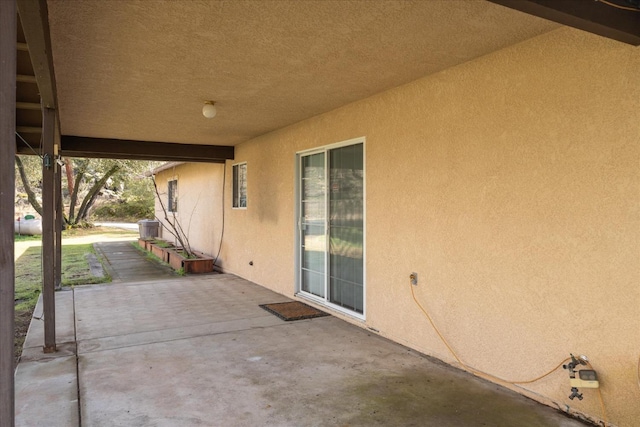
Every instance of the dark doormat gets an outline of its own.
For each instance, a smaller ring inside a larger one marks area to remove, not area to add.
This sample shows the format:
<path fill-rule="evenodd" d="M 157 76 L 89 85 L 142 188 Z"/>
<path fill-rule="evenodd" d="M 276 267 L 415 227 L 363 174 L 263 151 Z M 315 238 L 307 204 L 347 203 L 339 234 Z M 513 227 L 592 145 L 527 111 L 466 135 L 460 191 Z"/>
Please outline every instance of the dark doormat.
<path fill-rule="evenodd" d="M 276 303 L 259 305 L 260 307 L 286 321 L 292 321 L 320 317 L 329 316 L 329 314 L 301 302 L 297 301 L 292 302 Z"/>

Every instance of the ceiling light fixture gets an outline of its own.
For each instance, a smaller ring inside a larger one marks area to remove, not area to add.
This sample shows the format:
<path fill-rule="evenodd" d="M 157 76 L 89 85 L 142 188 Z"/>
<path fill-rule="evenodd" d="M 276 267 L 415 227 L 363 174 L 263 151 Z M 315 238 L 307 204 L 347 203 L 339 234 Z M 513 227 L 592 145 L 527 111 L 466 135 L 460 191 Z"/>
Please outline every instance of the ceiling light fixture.
<path fill-rule="evenodd" d="M 216 116 L 217 112 L 214 101 L 205 101 L 205 103 L 202 109 L 202 112 L 203 116 L 209 119 L 213 118 Z"/>

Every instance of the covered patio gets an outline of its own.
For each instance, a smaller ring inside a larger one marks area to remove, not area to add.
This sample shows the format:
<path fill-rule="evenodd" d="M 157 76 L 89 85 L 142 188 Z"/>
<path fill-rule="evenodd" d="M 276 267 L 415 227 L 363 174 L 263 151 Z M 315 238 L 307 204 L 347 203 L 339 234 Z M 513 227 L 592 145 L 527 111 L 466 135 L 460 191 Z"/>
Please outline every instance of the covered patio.
<path fill-rule="evenodd" d="M 535 39 L 540 43 L 526 52 L 540 52 L 541 64 L 562 38 L 569 50 L 591 32 L 579 56 L 601 37 L 640 46 L 639 8 L 623 0 L 550 2 L 546 0 L 325 2 L 200 2 L 0 0 L 0 324 L 0 427 L 13 426 L 16 417 L 36 416 L 50 398 L 63 405 L 70 420 L 92 424 L 176 424 L 164 410 L 175 405 L 162 391 L 185 397 L 185 424 L 207 423 L 226 412 L 241 424 L 266 423 L 291 425 L 341 414 L 335 424 L 376 424 L 377 410 L 357 406 L 377 398 L 379 408 L 390 402 L 378 386 L 397 381 L 410 386 L 424 358 L 375 336 L 391 318 L 387 336 L 397 333 L 409 344 L 413 331 L 401 317 L 386 316 L 387 296 L 409 301 L 387 283 L 405 283 L 416 262 L 405 265 L 392 279 L 371 273 L 369 283 L 380 288 L 362 331 L 331 317 L 282 326 L 255 307 L 257 300 L 283 298 L 234 276 L 83 289 L 73 293 L 53 292 L 60 282 L 61 156 L 213 163 L 228 165 L 263 144 L 257 160 L 282 148 L 282 158 L 260 164 L 266 171 L 252 175 L 268 189 L 253 193 L 265 203 L 249 211 L 261 226 L 286 223 L 291 232 L 294 227 L 294 208 L 283 214 L 265 202 L 289 206 L 293 176 L 274 180 L 274 169 L 292 168 L 294 152 L 369 134 L 371 160 L 379 159 L 377 186 L 386 183 L 387 158 L 395 157 L 392 179 L 406 176 L 404 157 L 421 158 L 426 135 L 440 132 L 435 125 L 404 139 L 402 121 L 413 110 L 433 119 L 434 105 L 426 98 L 415 104 L 387 92 L 430 76 L 445 76 L 447 71 Z M 19 377 L 35 380 L 56 364 L 62 369 L 55 388 L 43 395 L 38 387 L 14 386 L 13 353 L 14 256 L 13 250 L 14 154 L 37 155 L 42 158 L 43 264 L 42 322 L 33 330 Z M 635 334 L 623 350 L 599 351 L 610 367 L 620 365 L 616 351 L 624 354 L 624 371 L 610 370 L 618 387 L 611 396 L 625 395 L 615 411 L 615 419 L 631 420 L 637 412 L 630 403 L 638 391 L 628 378 L 637 358 Z M 487 124 L 485 95 L 475 87 L 458 96 L 460 103 L 451 110 L 440 108 L 452 130 L 474 117 L 481 126 L 464 130 L 464 141 L 475 143 Z M 602 76 L 603 107 L 596 103 L 592 109 L 619 133 L 608 132 L 615 141 L 634 137 L 633 128 L 611 124 L 619 102 L 610 88 L 620 70 L 631 76 L 634 57 L 605 46 L 623 66 Z M 523 58 L 518 50 L 507 59 L 492 58 L 485 73 L 454 74 L 443 87 L 434 86 L 433 99 L 478 77 L 478 88 L 509 73 L 522 76 L 524 89 L 539 76 L 528 77 L 526 62 L 519 71 L 503 71 Z M 515 131 L 512 137 L 537 154 L 541 141 L 571 140 L 561 113 L 554 116 L 548 131 L 537 133 L 538 114 L 529 103 L 504 110 L 533 117 L 521 127 L 537 136 L 531 140 Z M 244 261 L 238 275 L 294 294 L 294 280 L 283 279 L 293 270 L 292 249 L 281 244 L 277 249 L 289 258 L 277 264 L 283 276 L 255 275 L 261 264 Z M 377 124 L 379 114 L 390 121 L 387 129 L 337 128 L 337 122 L 358 123 L 358 116 L 343 118 L 341 109 L 384 93 L 361 111 Z M 556 402 L 566 395 L 562 385 L 549 385 L 528 394 Z M 408 411 L 404 391 L 384 416 L 425 411 L 422 405 Z M 275 150 L 270 144 L 282 132 L 313 118 L 302 137 L 292 131 Z M 637 271 L 622 276 L 616 296 L 637 290 Z M 531 93 L 575 80 L 572 75 L 556 82 L 555 78 L 531 84 Z M 280 338 L 319 333 L 302 354 L 299 341 Z M 553 356 L 570 351 L 564 336 L 554 336 Z M 481 108 L 466 117 L 458 115 L 471 96 Z M 446 263 L 424 266 L 422 272 L 459 271 Z M 236 218 L 238 245 L 248 241 L 245 224 Z M 541 327 L 530 348 L 548 342 L 547 327 Z M 446 350 L 411 344 L 451 362 Z M 202 118 L 202 107 L 214 104 L 218 112 L 214 120 Z M 30 408 L 13 406 L 25 396 L 40 396 Z M 484 392 L 497 386 L 479 382 L 474 395 L 480 403 Z M 511 93 L 493 100 L 493 110 L 517 98 Z M 587 341 L 595 344 L 612 334 L 604 328 Z M 446 381 L 424 377 L 420 387 L 438 384 L 441 391 Z M 563 91 L 570 107 L 582 103 L 575 93 Z M 629 209 L 626 227 L 637 226 L 637 210 Z M 529 170 L 511 150 L 517 161 L 504 157 L 506 165 Z M 183 316 L 167 316 L 173 296 Z M 260 379 L 271 386 L 252 383 L 247 373 L 267 373 Z M 229 281 L 236 287 L 226 304 L 217 298 L 227 292 Z M 456 388 L 447 395 L 445 406 L 464 394 Z M 549 312 L 572 319 L 574 308 Z M 377 249 L 386 249 L 389 240 L 378 233 Z M 598 417 L 594 401 L 580 411 Z M 332 335 L 332 347 L 321 347 L 323 333 Z M 214 387 L 207 398 L 188 400 L 209 387 Z M 379 225 L 389 220 L 386 210 L 378 207 Z M 456 167 L 456 150 L 441 150 Z M 252 348 L 247 343 L 264 339 L 271 346 Z M 104 388 L 100 385 L 106 376 L 121 381 Z M 560 153 L 558 158 L 579 161 L 580 148 L 577 155 Z M 190 378 L 188 387 L 171 382 L 171 378 Z M 493 142 L 489 136 L 479 150 L 487 154 Z M 383 264 L 383 255 L 369 259 L 370 267 Z M 507 184 L 508 196 L 527 193 Z M 149 399 L 138 399 L 131 386 L 139 387 Z M 466 411 L 472 424 L 482 409 Z M 623 259 L 606 251 L 598 260 Z M 565 279 L 566 295 L 579 287 Z M 223 196 L 230 205 L 231 195 L 223 180 Z M 414 141 L 408 148 L 398 148 L 397 140 Z M 348 352 L 340 352 L 343 340 L 351 341 Z M 295 147 L 293 141 L 309 141 L 309 147 Z M 523 416 L 523 410 L 493 412 Z M 556 415 L 540 416 L 554 426 Z M 383 197 L 399 194 L 395 190 L 377 193 Z M 549 155 L 534 164 L 549 165 Z M 275 394 L 288 398 L 274 405 Z M 237 396 L 227 384 L 239 384 Z M 593 264 L 582 259 L 574 268 Z M 467 404 L 460 399 L 452 411 Z M 143 290 L 157 299 L 142 298 Z M 202 290 L 202 302 L 192 299 Z M 629 79 L 632 94 L 637 80 Z M 356 400 L 365 390 L 368 399 Z M 155 356 L 166 354 L 166 364 Z M 48 422 L 54 411 L 44 411 Z M 270 241 L 264 254 L 271 255 Z"/>
<path fill-rule="evenodd" d="M 199 426 L 321 426 L 423 425 L 454 426 L 510 425 L 578 427 L 584 424 L 515 393 L 448 366 L 332 316 L 298 321 L 286 322 L 260 308 L 259 304 L 285 302 L 289 299 L 236 276 L 220 275 L 81 287 L 56 294 L 57 318 L 58 353 L 43 356 L 41 349 L 42 335 L 41 304 L 36 311 L 16 376 L 16 426 Z"/>

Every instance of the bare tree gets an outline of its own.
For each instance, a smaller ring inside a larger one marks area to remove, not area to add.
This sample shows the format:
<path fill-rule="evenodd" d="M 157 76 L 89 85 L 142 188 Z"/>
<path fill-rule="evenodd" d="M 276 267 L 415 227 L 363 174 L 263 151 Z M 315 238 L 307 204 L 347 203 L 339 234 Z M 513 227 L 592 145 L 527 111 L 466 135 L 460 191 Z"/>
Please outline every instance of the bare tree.
<path fill-rule="evenodd" d="M 162 210 L 165 222 L 170 227 L 166 229 L 175 237 L 181 249 L 185 251 L 187 257 L 195 257 L 195 255 L 191 248 L 189 241 L 188 236 L 184 231 L 180 223 L 172 211 L 170 217 L 160 193 L 154 176 L 152 175 L 151 177 L 156 195 Z M 155 217 L 160 221 L 161 218 Z"/>

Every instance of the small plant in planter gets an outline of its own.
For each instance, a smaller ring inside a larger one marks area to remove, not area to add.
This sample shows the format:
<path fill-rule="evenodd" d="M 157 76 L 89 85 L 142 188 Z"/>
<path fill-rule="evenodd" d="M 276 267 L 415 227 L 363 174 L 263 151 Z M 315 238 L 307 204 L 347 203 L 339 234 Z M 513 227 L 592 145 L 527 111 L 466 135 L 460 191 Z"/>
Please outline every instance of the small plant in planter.
<path fill-rule="evenodd" d="M 155 239 L 151 241 L 153 245 L 154 245 L 160 248 L 172 248 L 175 246 L 171 243 L 163 240 L 157 239 Z"/>

